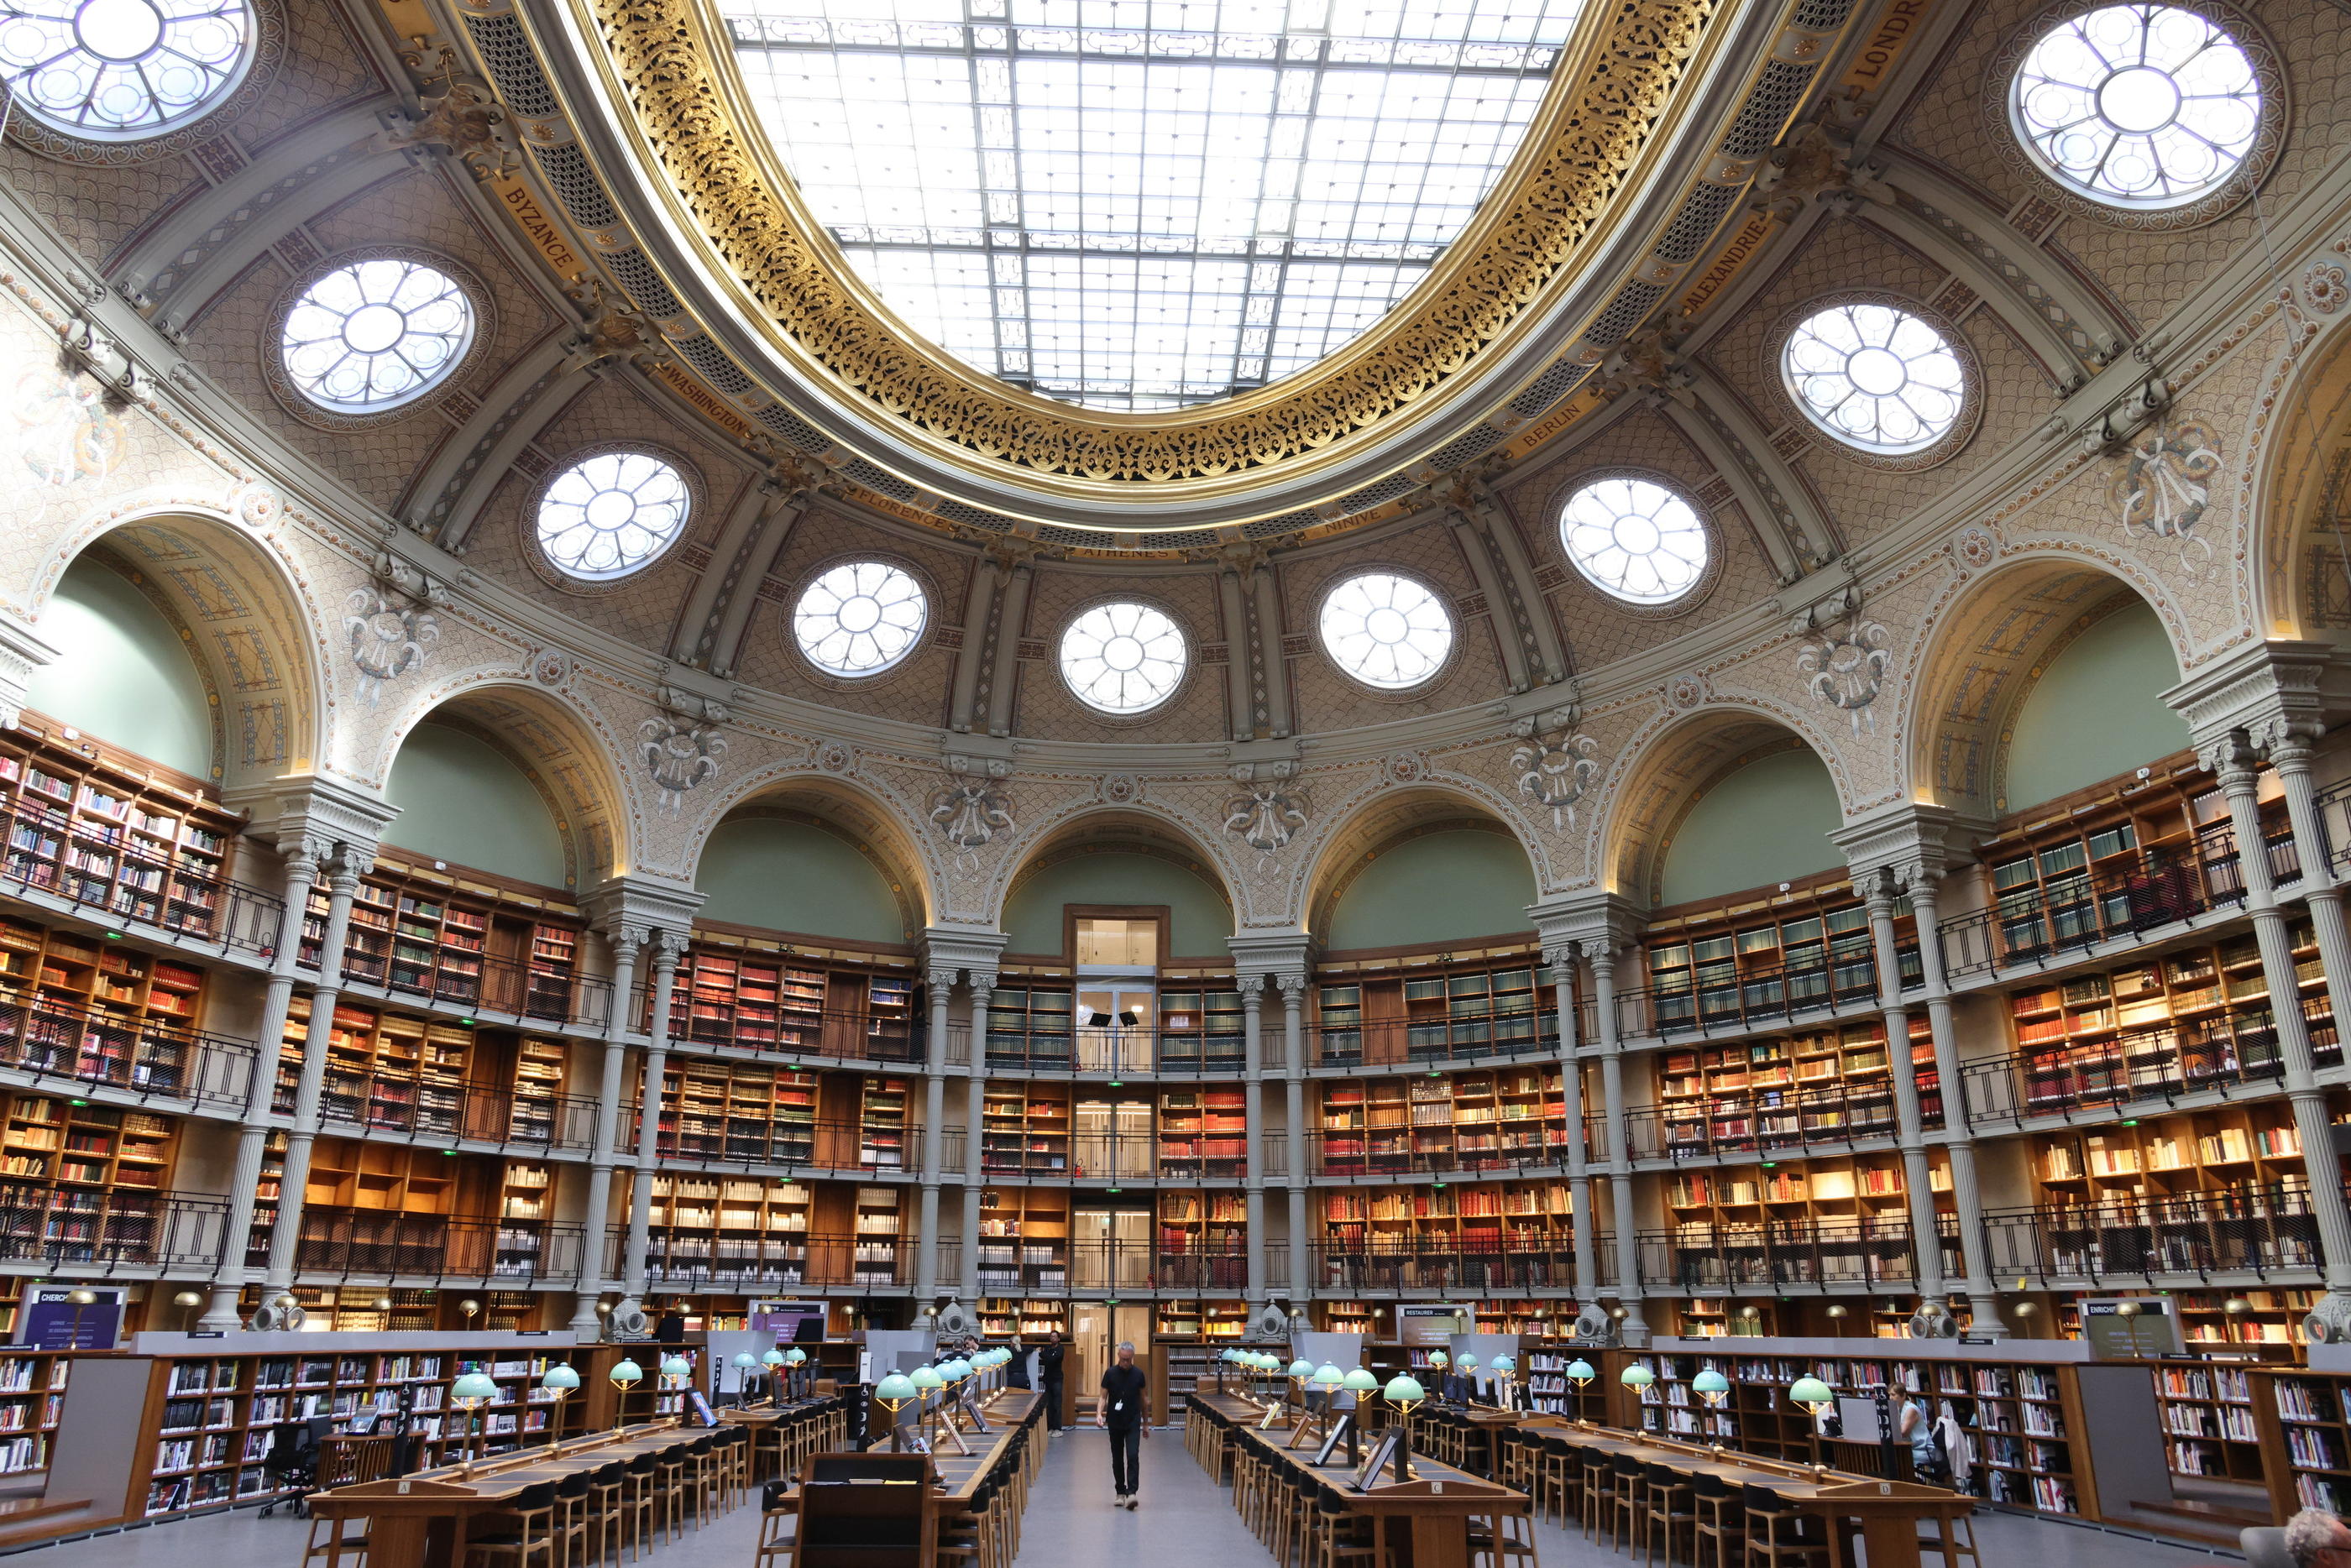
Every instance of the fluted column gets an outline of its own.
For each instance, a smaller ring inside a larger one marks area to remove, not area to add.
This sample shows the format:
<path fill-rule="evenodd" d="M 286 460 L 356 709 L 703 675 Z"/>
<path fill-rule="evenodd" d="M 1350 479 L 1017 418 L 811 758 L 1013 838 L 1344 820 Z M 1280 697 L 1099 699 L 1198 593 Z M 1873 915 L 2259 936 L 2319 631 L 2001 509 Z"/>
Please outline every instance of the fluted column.
<path fill-rule="evenodd" d="M 630 1009 L 643 943 L 641 933 L 623 925 L 605 937 L 611 952 L 611 1006 L 603 1038 L 596 1120 L 583 1225 L 582 1255 L 571 1328 L 583 1336 L 599 1337 L 602 1325 L 595 1310 L 606 1273 L 607 1241 L 611 1188 L 617 1158 L 619 1116 L 624 1087 Z"/>
<path fill-rule="evenodd" d="M 1623 1050 L 1616 1017 L 1613 939 L 1605 938 L 1587 949 L 1593 972 L 1602 1057 L 1604 1107 L 1611 1130 L 1605 1164 L 1610 1180 L 1615 1231 L 1615 1261 L 1619 1302 L 1625 1314 L 1621 1324 L 1626 1345 L 1646 1345 L 1649 1331 L 1644 1315 L 1638 1265 L 1637 1218 L 1634 1202 L 1629 1145 L 1623 1132 L 1626 1123 L 1623 1075 Z"/>
<path fill-rule="evenodd" d="M 938 1231 L 943 1158 L 946 1056 L 950 1026 L 951 996 L 957 971 L 950 966 L 930 969 L 925 984 L 929 1003 L 929 1029 L 925 1060 L 925 1106 L 921 1158 L 916 1285 L 917 1313 L 929 1311 L 936 1300 L 938 1284 Z M 967 1160 L 977 1123 L 967 1127 Z"/>
<path fill-rule="evenodd" d="M 1303 1001 L 1309 981 L 1303 972 L 1277 974 L 1274 981 L 1282 1000 L 1286 1110 L 1286 1139 L 1289 1231 L 1290 1289 L 1293 1304 L 1311 1299 L 1309 1196 L 1307 1189 L 1304 1093 Z"/>
<path fill-rule="evenodd" d="M 1894 912 L 1896 896 L 1889 877 L 1882 872 L 1866 879 L 1865 900 L 1873 940 L 1879 1002 L 1897 1120 L 1897 1141 L 1904 1163 L 1915 1276 L 1920 1297 L 1938 1303 L 1946 1293 L 1922 1118 L 1907 1013 L 1903 1009 Z M 1957 1085 L 1945 1084 L 1946 1107 Z"/>
<path fill-rule="evenodd" d="M 2328 852 L 2328 839 L 2320 816 L 2312 773 L 2310 740 L 2299 727 L 2284 730 L 2266 749 L 2283 787 L 2291 826 L 2302 866 L 2302 888 L 2313 924 L 2331 996 L 2341 986 L 2351 985 L 2351 929 L 2346 929 L 2343 889 Z"/>
<path fill-rule="evenodd" d="M 305 839 L 285 856 L 284 909 L 256 1034 L 256 1051 L 228 1190 L 230 1205 L 214 1289 L 200 1326 L 212 1332 L 238 1327 L 237 1298 L 246 1270 L 248 1244 L 265 1153 L 285 1023 L 298 964 L 300 938 L 325 846 Z"/>
<path fill-rule="evenodd" d="M 1581 944 L 1570 943 L 1546 950 L 1543 961 L 1553 971 L 1558 1018 L 1566 1159 L 1570 1180 L 1575 1294 L 1579 1307 L 1594 1298 L 1599 1281 L 1580 1056 L 1579 1024 L 1573 984 Z M 1611 1129 L 1621 1139 L 1621 1126 Z"/>
<path fill-rule="evenodd" d="M 967 1146 L 960 1232 L 961 1241 L 960 1281 L 976 1303 L 981 1293 L 977 1260 L 984 1176 L 978 1146 L 984 1120 L 985 1053 L 987 1012 L 998 976 L 992 971 L 967 971 L 969 995 L 968 1027 L 971 1044 L 967 1054 L 966 1105 Z"/>
<path fill-rule="evenodd" d="M 1913 866 L 1905 873 L 1920 944 L 1923 999 L 1928 1013 L 1943 1107 L 1945 1146 L 1948 1152 L 1965 1279 L 1963 1284 L 1971 1308 L 1970 1335 L 1999 1338 L 2008 1333 L 1999 1313 L 1995 1286 L 1987 1255 L 1982 1201 L 1970 1125 L 1968 1119 L 1954 1015 L 1939 940 L 1937 877 L 1932 867 Z"/>
<path fill-rule="evenodd" d="M 656 929 L 650 937 L 653 991 L 648 1043 L 644 1062 L 630 1219 L 623 1262 L 623 1299 L 614 1314 L 617 1319 L 642 1311 L 649 1277 L 650 1217 L 653 1180 L 658 1167 L 658 1129 L 672 1023 L 675 974 L 685 944 L 680 933 Z"/>
<path fill-rule="evenodd" d="M 363 873 L 372 866 L 372 857 L 341 845 L 338 848 L 329 874 L 329 904 L 320 946 L 319 978 L 310 999 L 310 1016 L 281 1178 L 277 1222 L 272 1231 L 264 1290 L 268 1296 L 284 1292 L 292 1282 L 308 1169 L 320 1122 L 320 1108 L 335 1009 L 342 986 L 342 964 L 351 905 Z M 256 1062 L 256 1070 L 274 1074 L 275 1060 L 265 1056 L 268 1068 Z"/>
<path fill-rule="evenodd" d="M 1263 1088 L 1262 1024 L 1259 1011 L 1263 975 L 1244 972 L 1238 979 L 1243 999 L 1246 1168 L 1245 1207 L 1249 1243 L 1246 1262 L 1246 1295 L 1252 1309 L 1268 1302 L 1266 1251 Z"/>
<path fill-rule="evenodd" d="M 2329 1294 L 2313 1314 L 2341 1329 L 2351 1329 L 2351 1205 L 2347 1205 L 2323 1090 L 2317 1085 L 2286 919 L 2278 904 L 2260 822 L 2255 753 L 2243 732 L 2234 732 L 2223 742 L 2206 748 L 2201 761 L 2216 774 L 2229 805 L 2248 911 L 2255 932 L 2283 1063 L 2284 1084 L 2293 1110 L 2319 1234 L 2323 1275 Z M 2309 847 L 2322 854 L 2323 837 L 2316 837 Z"/>

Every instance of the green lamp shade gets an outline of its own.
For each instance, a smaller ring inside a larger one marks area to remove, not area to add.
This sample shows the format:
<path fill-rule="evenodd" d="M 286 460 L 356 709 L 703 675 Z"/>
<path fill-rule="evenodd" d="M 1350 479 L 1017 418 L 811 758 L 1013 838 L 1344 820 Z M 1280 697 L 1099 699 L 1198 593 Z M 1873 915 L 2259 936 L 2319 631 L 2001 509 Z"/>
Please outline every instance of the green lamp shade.
<path fill-rule="evenodd" d="M 1820 1379 L 1809 1376 L 1799 1379 L 1787 1390 L 1792 1400 L 1801 1406 L 1811 1407 L 1834 1405 L 1835 1397 L 1833 1388 Z"/>
<path fill-rule="evenodd" d="M 939 1375 L 947 1383 L 962 1382 L 971 1376 L 974 1370 L 968 1361 L 958 1357 L 946 1363 L 939 1368 Z"/>
<path fill-rule="evenodd" d="M 893 1407 L 914 1401 L 918 1397 L 918 1390 L 914 1383 L 903 1374 L 892 1373 L 882 1379 L 875 1388 L 875 1397 L 881 1402 Z"/>
<path fill-rule="evenodd" d="M 1445 1366 L 1448 1364 L 1449 1358 L 1447 1352 L 1441 1350 L 1435 1350 L 1430 1353 L 1429 1359 L 1431 1365 L 1440 1368 Z"/>
<path fill-rule="evenodd" d="M 542 1377 L 540 1386 L 543 1389 L 567 1393 L 579 1388 L 581 1381 L 579 1373 L 569 1366 L 560 1363 L 549 1366 Z"/>
<path fill-rule="evenodd" d="M 672 1378 L 686 1378 L 691 1376 L 693 1369 L 691 1364 L 681 1356 L 673 1355 L 661 1363 L 660 1371 L 663 1376 Z"/>
<path fill-rule="evenodd" d="M 1506 1376 L 1515 1373 L 1515 1358 L 1506 1355 L 1494 1357 L 1490 1365 L 1491 1370 L 1498 1374 Z"/>
<path fill-rule="evenodd" d="M 746 1351 L 737 1355 L 732 1361 L 732 1365 L 738 1369 L 748 1370 L 758 1365 L 758 1359 Z"/>
<path fill-rule="evenodd" d="M 612 1366 L 608 1376 L 611 1384 L 624 1388 L 641 1380 L 643 1376 L 643 1369 L 632 1359 L 625 1358 Z"/>
<path fill-rule="evenodd" d="M 1311 1377 L 1315 1370 L 1312 1363 L 1306 1359 L 1301 1358 L 1290 1363 L 1287 1370 L 1287 1376 L 1294 1379 L 1304 1379 Z"/>
<path fill-rule="evenodd" d="M 1426 1398 L 1424 1387 L 1418 1381 L 1407 1376 L 1400 1375 L 1388 1383 L 1383 1392 L 1384 1398 L 1393 1404 L 1406 1406 L 1417 1404 Z"/>
<path fill-rule="evenodd" d="M 1581 1385 L 1591 1381 L 1596 1377 L 1596 1369 L 1585 1360 L 1579 1358 L 1564 1369 L 1564 1376 Z"/>
<path fill-rule="evenodd" d="M 1656 1382 L 1656 1374 L 1648 1366 L 1635 1363 L 1626 1366 L 1621 1375 L 1620 1381 L 1625 1386 L 1636 1389 L 1645 1388 Z"/>
<path fill-rule="evenodd" d="M 941 1371 L 930 1366 L 923 1366 L 915 1369 L 911 1376 L 911 1382 L 915 1388 L 927 1392 L 944 1387 L 946 1380 Z"/>
<path fill-rule="evenodd" d="M 805 1351 L 796 1346 L 789 1351 L 783 1353 L 781 1359 L 786 1363 L 796 1367 L 804 1364 L 808 1358 Z"/>
<path fill-rule="evenodd" d="M 1316 1386 L 1326 1390 L 1335 1389 L 1343 1386 L 1343 1376 L 1334 1365 L 1325 1364 L 1314 1372 L 1311 1380 Z"/>
<path fill-rule="evenodd" d="M 789 1358 L 781 1352 L 771 1347 L 759 1357 L 759 1361 L 768 1367 L 772 1368 L 778 1366 L 787 1364 Z"/>
<path fill-rule="evenodd" d="M 1464 1374 L 1474 1373 L 1479 1366 L 1479 1358 L 1473 1355 L 1464 1355 L 1456 1365 L 1458 1370 Z"/>
<path fill-rule="evenodd" d="M 498 1386 L 493 1379 L 479 1371 L 474 1371 L 461 1376 L 452 1384 L 451 1396 L 455 1400 L 466 1402 L 482 1402 L 495 1399 L 498 1394 Z"/>
<path fill-rule="evenodd" d="M 1367 1368 L 1359 1366 L 1346 1372 L 1342 1380 L 1342 1386 L 1348 1390 L 1360 1394 L 1376 1391 L 1380 1386 L 1374 1374 Z"/>
<path fill-rule="evenodd" d="M 1727 1394 L 1729 1390 L 1729 1379 L 1720 1372 L 1710 1368 L 1698 1372 L 1691 1382 L 1691 1389 L 1701 1396 L 1718 1396 Z"/>

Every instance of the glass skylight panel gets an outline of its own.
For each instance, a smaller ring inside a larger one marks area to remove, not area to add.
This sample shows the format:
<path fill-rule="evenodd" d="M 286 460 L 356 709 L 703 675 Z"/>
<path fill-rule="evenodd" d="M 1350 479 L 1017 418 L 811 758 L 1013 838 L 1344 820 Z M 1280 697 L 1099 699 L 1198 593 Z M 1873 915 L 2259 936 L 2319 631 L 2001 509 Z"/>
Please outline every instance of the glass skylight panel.
<path fill-rule="evenodd" d="M 1538 108 L 1582 0 L 724 0 L 722 6 L 751 99 L 807 202 L 880 298 L 913 330 L 968 364 L 1052 397 L 1113 410 L 1174 408 L 1230 395 L 1312 364 L 1365 329 L 1411 289 L 1489 192 Z"/>

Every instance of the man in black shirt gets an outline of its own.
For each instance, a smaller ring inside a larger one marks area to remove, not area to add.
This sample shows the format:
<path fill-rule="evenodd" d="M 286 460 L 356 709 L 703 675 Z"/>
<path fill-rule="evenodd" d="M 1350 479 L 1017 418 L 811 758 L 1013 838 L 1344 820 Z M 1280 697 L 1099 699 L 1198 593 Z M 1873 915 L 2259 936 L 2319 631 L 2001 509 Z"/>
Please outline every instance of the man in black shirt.
<path fill-rule="evenodd" d="M 1038 1370 L 1046 1407 L 1046 1421 L 1049 1433 L 1061 1430 L 1061 1415 L 1064 1395 L 1064 1361 L 1066 1347 L 1058 1330 L 1049 1332 L 1047 1343 L 1037 1350 Z"/>
<path fill-rule="evenodd" d="M 1117 1345 L 1115 1363 L 1103 1373 L 1096 1422 L 1109 1433 L 1117 1506 L 1134 1511 L 1139 1486 L 1140 1443 L 1146 1429 L 1147 1376 L 1134 1362 L 1134 1345 L 1127 1341 Z"/>

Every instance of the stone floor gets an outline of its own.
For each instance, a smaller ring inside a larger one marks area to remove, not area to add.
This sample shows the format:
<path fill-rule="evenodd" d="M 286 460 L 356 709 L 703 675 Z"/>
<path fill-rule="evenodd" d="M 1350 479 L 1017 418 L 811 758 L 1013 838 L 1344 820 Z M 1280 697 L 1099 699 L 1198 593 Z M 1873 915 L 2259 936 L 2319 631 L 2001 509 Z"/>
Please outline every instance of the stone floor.
<path fill-rule="evenodd" d="M 1226 1491 L 1213 1484 L 1186 1453 L 1180 1430 L 1158 1430 L 1144 1442 L 1140 1508 L 1132 1513 L 1113 1507 L 1106 1439 L 1089 1428 L 1053 1438 L 1025 1527 L 1018 1568 L 1265 1568 L 1272 1560 L 1241 1525 Z M 307 1525 L 283 1512 L 264 1520 L 256 1509 L 37 1548 L 21 1554 L 26 1568 L 190 1568 L 191 1564 L 233 1565 L 236 1568 L 299 1568 Z M 1984 1568 L 2213 1568 L 2242 1559 L 2160 1544 L 2120 1532 L 2009 1515 L 1982 1515 L 1976 1521 Z M 756 1506 L 747 1506 L 653 1552 L 644 1560 L 652 1568 L 749 1568 L 758 1529 Z M 1570 1531 L 1538 1524 L 1537 1543 L 1542 1568 L 1622 1568 L 1633 1560 Z"/>

